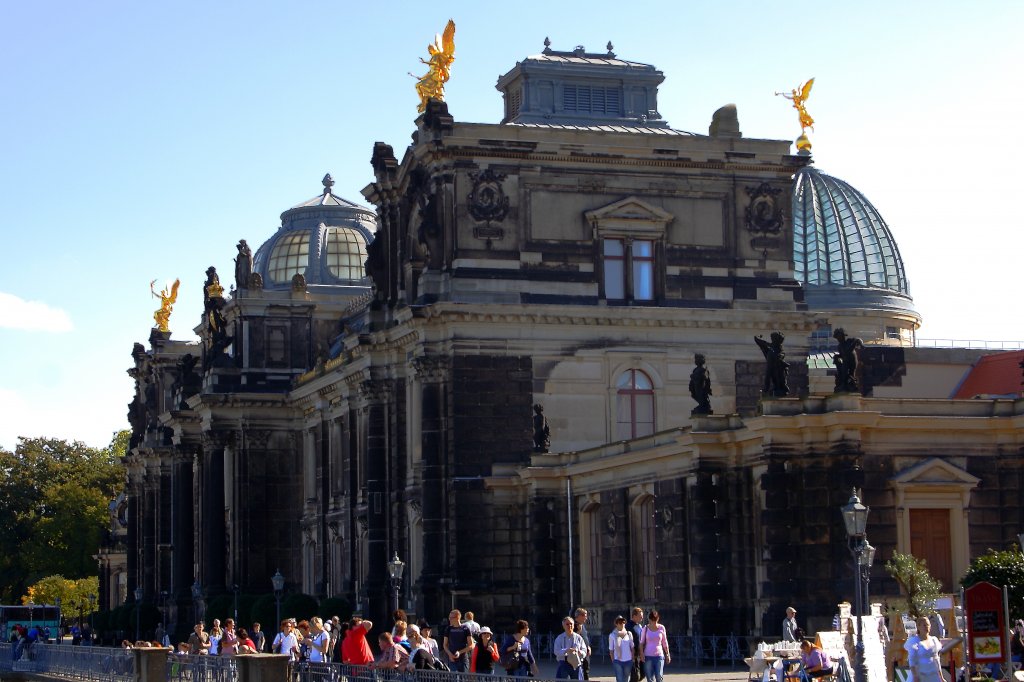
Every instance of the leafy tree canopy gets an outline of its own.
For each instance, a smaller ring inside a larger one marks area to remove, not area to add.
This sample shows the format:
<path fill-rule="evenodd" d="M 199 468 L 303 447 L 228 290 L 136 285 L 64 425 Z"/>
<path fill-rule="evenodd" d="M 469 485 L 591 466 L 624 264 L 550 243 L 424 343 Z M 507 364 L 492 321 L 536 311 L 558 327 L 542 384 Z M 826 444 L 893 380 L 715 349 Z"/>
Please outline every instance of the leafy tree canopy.
<path fill-rule="evenodd" d="M 87 616 L 95 608 L 97 600 L 90 601 L 89 596 L 97 597 L 99 588 L 98 577 L 92 576 L 75 580 L 71 580 L 59 575 L 50 575 L 28 587 L 27 592 L 21 599 L 21 604 L 27 604 L 31 601 L 37 604 L 55 604 L 58 596 L 61 600 L 61 608 L 63 613 L 69 616 L 76 615 L 82 615 Z"/>
<path fill-rule="evenodd" d="M 121 490 L 125 476 L 121 460 L 126 451 L 128 431 L 114 434 L 111 444 L 105 448 L 92 448 L 82 443 L 48 438 L 20 438 L 13 453 L 0 448 L 0 515 L 5 520 L 0 526 L 0 603 L 11 603 L 27 593 L 28 586 L 54 574 L 73 580 L 96 575 L 95 554 L 105 531 L 109 528 L 108 504 Z"/>
<path fill-rule="evenodd" d="M 1012 620 L 1024 618 L 1024 554 L 1017 550 L 996 551 L 990 549 L 988 553 L 974 559 L 961 580 L 961 585 L 966 588 L 979 582 L 986 581 L 998 587 L 1007 586 L 1010 616 Z"/>

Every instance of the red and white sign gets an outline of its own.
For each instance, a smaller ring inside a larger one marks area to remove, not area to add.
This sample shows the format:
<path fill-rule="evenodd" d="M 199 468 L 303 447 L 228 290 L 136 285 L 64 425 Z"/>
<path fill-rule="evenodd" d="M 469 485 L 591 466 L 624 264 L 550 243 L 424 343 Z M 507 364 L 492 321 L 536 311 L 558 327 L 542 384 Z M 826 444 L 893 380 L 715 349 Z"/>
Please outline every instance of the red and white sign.
<path fill-rule="evenodd" d="M 965 589 L 965 595 L 970 661 L 979 663 L 1001 661 L 1005 659 L 1004 643 L 1005 639 L 1002 589 L 987 582 L 981 582 Z"/>

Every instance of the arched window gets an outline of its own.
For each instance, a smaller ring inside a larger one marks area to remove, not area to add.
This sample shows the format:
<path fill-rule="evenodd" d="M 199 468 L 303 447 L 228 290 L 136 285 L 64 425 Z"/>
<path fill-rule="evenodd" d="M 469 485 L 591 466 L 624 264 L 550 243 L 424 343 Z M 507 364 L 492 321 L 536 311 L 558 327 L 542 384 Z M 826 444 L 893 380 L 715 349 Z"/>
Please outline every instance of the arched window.
<path fill-rule="evenodd" d="M 649 376 L 641 370 L 631 369 L 621 374 L 616 382 L 617 394 L 616 416 L 617 436 L 620 441 L 653 434 L 655 429 L 654 393 L 653 384 Z"/>

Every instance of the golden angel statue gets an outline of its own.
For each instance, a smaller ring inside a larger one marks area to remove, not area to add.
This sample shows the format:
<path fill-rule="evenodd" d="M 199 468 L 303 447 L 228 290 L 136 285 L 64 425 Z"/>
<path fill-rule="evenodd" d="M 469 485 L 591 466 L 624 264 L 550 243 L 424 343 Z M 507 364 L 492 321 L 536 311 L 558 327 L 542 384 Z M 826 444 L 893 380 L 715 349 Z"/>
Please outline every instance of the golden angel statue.
<path fill-rule="evenodd" d="M 444 84 L 450 79 L 450 68 L 454 58 L 455 47 L 454 43 L 455 27 L 454 21 L 450 19 L 447 24 L 442 35 L 435 35 L 435 40 L 433 44 L 428 45 L 429 60 L 419 59 L 429 67 L 427 73 L 420 78 L 410 73 L 412 77 L 417 78 L 416 89 L 421 101 L 416 110 L 421 113 L 425 111 L 427 103 L 430 99 L 444 100 Z"/>
<path fill-rule="evenodd" d="M 809 96 L 815 79 L 811 78 L 797 89 L 793 89 L 789 95 L 777 92 L 776 95 L 780 95 L 793 102 L 793 107 L 797 109 L 802 130 L 802 135 L 808 127 L 813 131 L 814 121 L 806 110 L 805 103 Z"/>
<path fill-rule="evenodd" d="M 157 328 L 162 332 L 169 332 L 169 320 L 172 310 L 173 305 L 176 301 L 180 280 L 177 278 L 171 286 L 170 292 L 166 286 L 161 292 L 157 293 L 154 289 L 155 280 L 151 281 L 151 294 L 161 300 L 161 306 L 158 310 L 154 312 L 154 318 L 157 324 Z"/>

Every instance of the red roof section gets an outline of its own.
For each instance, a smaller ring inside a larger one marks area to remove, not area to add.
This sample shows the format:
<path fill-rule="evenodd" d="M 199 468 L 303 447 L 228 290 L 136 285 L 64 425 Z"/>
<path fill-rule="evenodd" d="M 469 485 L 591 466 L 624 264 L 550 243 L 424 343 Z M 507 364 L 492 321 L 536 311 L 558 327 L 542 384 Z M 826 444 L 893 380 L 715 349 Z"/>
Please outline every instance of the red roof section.
<path fill-rule="evenodd" d="M 1024 371 L 1020 365 L 1024 360 L 1024 350 L 992 354 L 982 357 L 971 369 L 953 397 L 957 399 L 968 399 L 980 396 L 1020 396 L 1024 390 Z"/>

